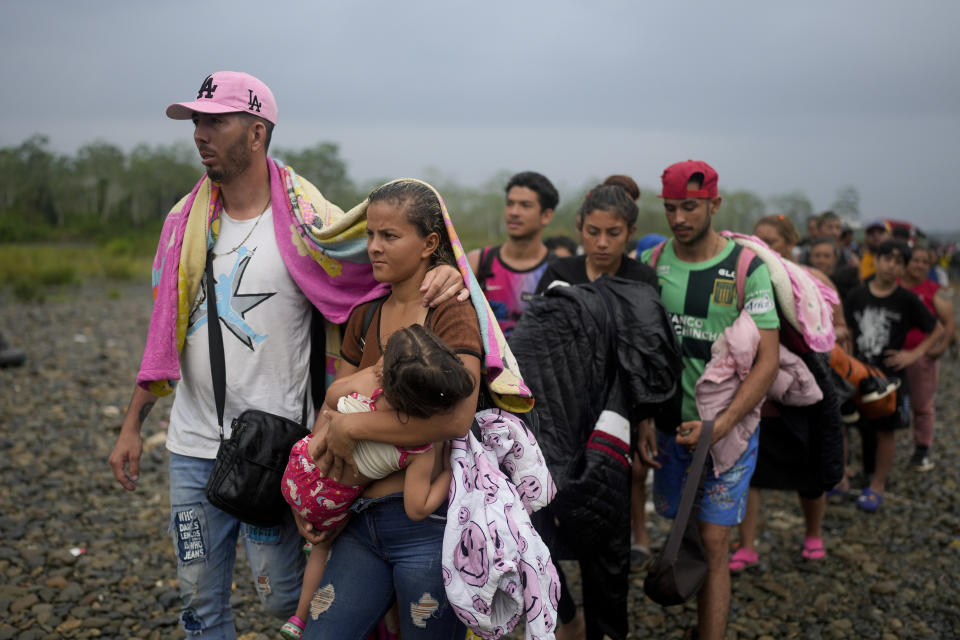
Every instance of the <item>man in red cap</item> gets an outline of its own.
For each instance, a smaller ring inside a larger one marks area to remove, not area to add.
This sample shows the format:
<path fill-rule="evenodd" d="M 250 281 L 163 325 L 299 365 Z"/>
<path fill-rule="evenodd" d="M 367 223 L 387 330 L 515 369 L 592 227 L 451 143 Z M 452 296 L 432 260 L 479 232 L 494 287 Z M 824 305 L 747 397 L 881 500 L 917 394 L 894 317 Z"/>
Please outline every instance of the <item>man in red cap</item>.
<path fill-rule="evenodd" d="M 744 311 L 749 314 L 761 333 L 755 363 L 728 406 L 715 419 L 712 441 L 715 447 L 732 447 L 737 461 L 727 468 L 716 467 L 712 457 L 708 457 L 698 521 L 708 564 L 708 575 L 698 595 L 698 626 L 700 639 L 723 639 L 731 600 L 728 554 L 730 529 L 741 522 L 745 514 L 748 486 L 757 460 L 757 432 L 745 433 L 739 424 L 763 399 L 778 370 L 779 326 L 768 269 L 756 256 L 748 265 L 743 300 L 737 300 L 737 269 L 741 246 L 715 232 L 711 223 L 722 202 L 717 189 L 718 174 L 707 162 L 690 161 L 673 164 L 662 173 L 662 196 L 666 218 L 673 235 L 663 246 L 645 251 L 641 259 L 655 267 L 661 289 L 661 297 L 675 328 L 681 348 L 684 369 L 678 394 L 658 415 L 655 430 L 647 429 L 640 451 L 646 463 L 655 468 L 654 501 L 660 514 L 672 518 L 676 515 L 692 453 L 700 437 L 702 424 L 693 389 L 711 355 L 711 347 Z"/>
<path fill-rule="evenodd" d="M 252 526 L 211 505 L 204 492 L 219 449 L 221 433 L 213 388 L 207 322 L 208 299 L 214 300 L 222 330 L 223 354 L 227 380 L 222 423 L 227 426 L 245 409 L 254 408 L 308 424 L 313 411 L 310 390 L 312 307 L 348 310 L 375 285 L 368 263 L 357 260 L 357 281 L 367 285 L 338 290 L 339 299 L 331 302 L 329 293 L 316 294 L 317 257 L 302 265 L 290 239 L 294 218 L 286 180 L 294 180 L 289 172 L 266 155 L 279 112 L 272 92 L 262 81 L 244 72 L 220 71 L 205 77 L 194 100 L 170 105 L 166 111 L 168 118 L 193 121 L 193 137 L 207 175 L 167 216 L 154 270 L 155 303 L 139 378 L 109 461 L 118 482 L 129 492 L 137 487 L 142 449 L 141 427 L 158 398 L 173 391 L 169 380 L 179 378 L 167 432 L 166 447 L 169 451 L 171 519 L 182 601 L 180 622 L 189 637 L 236 638 L 230 599 L 238 535 L 242 538 L 260 600 L 268 611 L 283 618 L 296 612 L 304 567 L 301 533 L 291 513 L 276 527 Z M 216 292 L 207 291 L 204 279 L 195 277 L 195 291 L 181 297 L 181 281 L 190 281 L 191 267 L 203 274 L 203 262 L 191 264 L 190 242 L 212 261 Z M 425 297 L 437 303 L 462 287 L 461 274 L 452 268 L 437 278 Z M 164 283 L 172 282 L 172 303 L 164 307 Z"/>

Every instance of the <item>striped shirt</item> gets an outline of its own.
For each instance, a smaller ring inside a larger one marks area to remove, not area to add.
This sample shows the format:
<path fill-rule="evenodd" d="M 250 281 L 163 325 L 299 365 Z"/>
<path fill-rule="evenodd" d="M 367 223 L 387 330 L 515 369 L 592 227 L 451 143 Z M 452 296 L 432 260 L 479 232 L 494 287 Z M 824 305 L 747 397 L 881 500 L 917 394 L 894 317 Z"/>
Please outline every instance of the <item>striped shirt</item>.
<path fill-rule="evenodd" d="M 681 260 L 674 253 L 672 240 L 667 242 L 657 262 L 656 271 L 661 290 L 661 297 L 677 335 L 684 367 L 681 379 L 682 396 L 679 408 L 675 405 L 663 412 L 657 426 L 672 433 L 680 421 L 700 420 L 694 397 L 694 388 L 711 356 L 711 346 L 738 317 L 742 307 L 748 311 L 759 329 L 779 329 L 779 322 L 772 287 L 767 266 L 757 256 L 750 262 L 744 288 L 744 300 L 742 305 L 738 303 L 736 287 L 736 266 L 742 247 L 729 240 L 717 255 L 706 261 L 694 263 Z M 653 250 L 649 249 L 642 254 L 642 261 L 648 264 Z"/>

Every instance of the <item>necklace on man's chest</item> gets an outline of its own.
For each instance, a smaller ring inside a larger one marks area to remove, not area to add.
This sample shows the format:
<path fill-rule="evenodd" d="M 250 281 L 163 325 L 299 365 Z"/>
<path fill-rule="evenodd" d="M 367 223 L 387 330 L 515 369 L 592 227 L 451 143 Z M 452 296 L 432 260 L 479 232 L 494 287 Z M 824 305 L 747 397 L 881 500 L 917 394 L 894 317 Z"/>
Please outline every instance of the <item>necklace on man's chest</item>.
<path fill-rule="evenodd" d="M 238 244 L 229 251 L 224 253 L 219 253 L 213 252 L 214 257 L 222 257 L 230 255 L 237 252 L 246 242 L 252 235 L 270 204 L 270 199 L 268 199 L 263 209 L 246 235 L 239 244 Z M 227 215 L 224 211 L 221 215 Z M 221 226 L 222 224 L 222 217 L 221 219 Z"/>

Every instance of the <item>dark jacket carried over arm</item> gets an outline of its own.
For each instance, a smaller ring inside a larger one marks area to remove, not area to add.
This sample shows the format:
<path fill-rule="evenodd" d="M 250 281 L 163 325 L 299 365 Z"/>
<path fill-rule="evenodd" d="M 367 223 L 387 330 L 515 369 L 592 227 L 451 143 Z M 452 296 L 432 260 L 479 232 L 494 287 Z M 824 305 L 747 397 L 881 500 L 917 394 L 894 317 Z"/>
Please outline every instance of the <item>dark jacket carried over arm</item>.
<path fill-rule="evenodd" d="M 834 374 L 823 354 L 808 351 L 799 355 L 813 375 L 824 396 L 819 402 L 808 406 L 791 406 L 773 402 L 775 415 L 762 417 L 758 461 L 750 487 L 800 491 L 802 496 L 812 496 L 832 488 L 841 480 L 844 468 L 842 425 L 839 408 L 840 400 L 834 380 Z"/>
<path fill-rule="evenodd" d="M 631 430 L 641 419 L 652 416 L 658 405 L 673 396 L 679 380 L 680 356 L 673 330 L 655 289 L 648 284 L 606 276 L 586 285 L 554 287 L 531 301 L 510 339 L 510 346 L 535 397 L 540 429 L 537 438 L 559 491 L 555 501 L 535 523 L 556 557 L 576 557 L 581 563 L 586 616 L 612 638 L 626 637 L 629 560 L 630 467 L 632 459 Z M 559 531 L 554 528 L 554 517 L 560 524 Z"/>

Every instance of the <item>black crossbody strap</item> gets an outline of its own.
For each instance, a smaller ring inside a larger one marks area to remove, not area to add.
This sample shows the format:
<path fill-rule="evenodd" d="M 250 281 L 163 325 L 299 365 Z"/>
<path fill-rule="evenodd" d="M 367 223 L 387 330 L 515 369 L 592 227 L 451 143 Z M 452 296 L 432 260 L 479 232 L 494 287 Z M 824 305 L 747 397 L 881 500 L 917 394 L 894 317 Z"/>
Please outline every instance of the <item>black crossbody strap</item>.
<path fill-rule="evenodd" d="M 707 456 L 710 446 L 714 424 L 714 420 L 706 420 L 702 422 L 700 435 L 684 486 L 680 504 L 663 553 L 663 557 L 671 561 L 677 557 L 683 535 L 687 528 L 688 522 L 693 510 L 695 499 L 699 490 Z"/>
<path fill-rule="evenodd" d="M 385 298 L 382 297 L 374 300 L 370 303 L 365 312 L 363 319 L 359 342 L 361 356 L 365 348 L 366 337 L 376 311 L 378 310 Z"/>
<path fill-rule="evenodd" d="M 225 402 L 225 361 L 222 331 L 219 322 L 215 284 L 213 273 L 213 252 L 209 251 L 205 267 L 208 326 L 208 339 L 213 388 L 219 426 L 221 443 L 224 439 L 223 420 Z M 305 391 L 302 406 L 300 423 L 306 427 L 308 407 L 308 400 L 311 390 L 309 384 Z"/>
<path fill-rule="evenodd" d="M 302 405 L 301 418 L 300 424 L 306 426 L 307 422 L 308 403 L 308 399 L 311 393 L 310 384 L 308 384 L 305 390 L 303 401 Z"/>
<path fill-rule="evenodd" d="M 221 443 L 224 439 L 223 420 L 225 401 L 225 361 L 221 327 L 220 328 L 215 285 L 213 273 L 213 252 L 209 250 L 205 267 L 208 329 L 210 362 Z"/>

